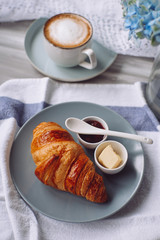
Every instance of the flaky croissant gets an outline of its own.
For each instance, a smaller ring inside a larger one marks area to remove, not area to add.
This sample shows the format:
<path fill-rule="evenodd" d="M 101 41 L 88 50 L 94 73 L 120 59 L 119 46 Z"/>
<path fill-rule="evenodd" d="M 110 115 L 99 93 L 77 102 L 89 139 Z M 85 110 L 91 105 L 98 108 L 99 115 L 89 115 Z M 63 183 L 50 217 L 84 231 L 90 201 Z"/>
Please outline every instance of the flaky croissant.
<path fill-rule="evenodd" d="M 76 143 L 70 134 L 58 124 L 53 122 L 41 122 L 33 131 L 33 139 L 31 145 L 31 151 L 34 161 L 37 166 L 35 170 L 35 174 L 44 184 L 49 185 L 60 190 L 66 191 L 84 197 L 88 200 L 99 203 L 107 202 L 107 196 L 105 187 L 101 176 L 95 172 L 95 168 L 93 163 L 86 155 L 83 149 L 80 145 Z"/>

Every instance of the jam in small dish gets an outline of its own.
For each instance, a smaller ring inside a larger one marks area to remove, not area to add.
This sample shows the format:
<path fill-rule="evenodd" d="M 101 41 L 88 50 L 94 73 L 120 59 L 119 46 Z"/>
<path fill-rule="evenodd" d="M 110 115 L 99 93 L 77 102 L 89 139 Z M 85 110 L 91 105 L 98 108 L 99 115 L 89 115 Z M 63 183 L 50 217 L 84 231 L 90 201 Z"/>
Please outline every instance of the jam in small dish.
<path fill-rule="evenodd" d="M 102 141 L 104 137 L 103 135 L 90 135 L 80 134 L 79 136 L 85 141 L 91 143 L 96 143 Z M 89 121 L 84 121 L 87 123 L 95 127 L 102 129 L 104 129 L 103 125 L 99 122 L 95 120 L 87 120 Z"/>
<path fill-rule="evenodd" d="M 90 149 L 94 149 L 102 142 L 107 139 L 107 135 L 91 135 L 81 134 L 77 134 L 77 137 L 80 143 L 85 147 Z M 82 120 L 95 127 L 108 130 L 108 126 L 106 122 L 101 118 L 96 116 L 89 116 L 82 119 Z"/>

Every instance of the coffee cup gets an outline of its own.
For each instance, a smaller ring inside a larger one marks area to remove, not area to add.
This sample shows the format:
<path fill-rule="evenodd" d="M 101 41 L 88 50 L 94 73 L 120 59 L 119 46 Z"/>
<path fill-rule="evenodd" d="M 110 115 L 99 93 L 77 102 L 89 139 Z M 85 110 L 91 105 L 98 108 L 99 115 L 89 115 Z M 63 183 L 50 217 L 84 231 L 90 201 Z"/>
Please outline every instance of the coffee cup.
<path fill-rule="evenodd" d="M 53 61 L 57 65 L 64 67 L 73 67 L 78 65 L 87 69 L 94 69 L 97 65 L 96 55 L 91 47 L 92 43 L 93 29 L 91 23 L 85 18 L 77 14 L 71 13 L 62 13 L 52 17 L 46 21 L 43 31 L 44 35 L 44 43 L 46 51 L 48 55 Z"/>

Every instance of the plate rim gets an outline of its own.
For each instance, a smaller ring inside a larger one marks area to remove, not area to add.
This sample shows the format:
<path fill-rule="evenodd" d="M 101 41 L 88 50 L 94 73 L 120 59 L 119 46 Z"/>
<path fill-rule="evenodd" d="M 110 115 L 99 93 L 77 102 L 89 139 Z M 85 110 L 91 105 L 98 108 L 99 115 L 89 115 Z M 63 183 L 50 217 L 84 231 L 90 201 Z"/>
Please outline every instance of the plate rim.
<path fill-rule="evenodd" d="M 37 27 L 41 28 L 42 27 L 42 23 L 40 24 L 41 21 L 45 21 L 49 18 L 43 17 L 40 18 L 35 20 L 31 23 L 26 32 L 24 42 L 24 48 L 28 59 L 32 66 L 38 71 L 45 76 L 50 78 L 53 79 L 64 82 L 77 82 L 86 81 L 96 77 L 100 75 L 108 69 L 113 63 L 116 59 L 118 55 L 117 53 L 105 47 L 94 39 L 93 38 L 93 42 L 95 42 L 105 48 L 113 52 L 115 55 L 109 65 L 105 66 L 102 70 L 95 73 L 96 74 L 91 74 L 91 75 L 87 77 L 81 78 L 80 77 L 75 80 L 70 79 L 67 79 L 56 77 L 50 74 L 45 73 L 44 71 L 37 66 L 36 66 L 35 62 L 33 62 L 29 54 L 26 45 L 27 47 L 27 38 L 31 38 L 30 37 L 29 35 L 32 33 L 30 33 L 35 26 L 39 24 L 41 25 L 36 27 L 39 28 Z M 55 67 L 57 66 L 55 65 L 54 65 Z M 58 68 L 60 68 L 59 66 Z M 91 71 L 90 69 L 89 71 Z"/>
<path fill-rule="evenodd" d="M 9 160 L 9 167 L 11 178 L 17 191 L 20 195 L 26 204 L 32 209 L 52 219 L 53 219 L 64 222 L 73 223 L 83 223 L 92 222 L 109 218 L 113 215 L 114 215 L 121 210 L 132 200 L 140 186 L 142 182 L 144 174 L 145 163 L 144 158 L 144 151 L 141 143 L 138 144 L 140 144 L 143 157 L 143 167 L 141 170 L 141 174 L 138 180 L 138 183 L 134 189 L 134 190 L 132 193 L 123 204 L 122 206 L 108 215 L 102 217 L 89 219 L 81 221 L 77 220 L 70 220 L 62 218 L 55 217 L 48 214 L 36 207 L 28 200 L 26 198 L 23 194 L 18 187 L 12 174 L 11 167 L 11 158 L 12 148 L 14 148 L 14 144 L 20 133 L 22 132 L 26 125 L 36 117 L 39 115 L 43 114 L 43 112 L 48 111 L 48 109 L 56 107 L 61 105 L 70 104 L 90 104 L 98 106 L 96 107 L 101 107 L 114 113 L 115 114 L 127 123 L 132 131 L 136 133 L 135 129 L 132 126 L 125 118 L 118 113 L 111 109 L 107 106 L 105 106 L 98 104 L 90 102 L 84 101 L 71 101 L 67 102 L 63 102 L 48 106 L 32 116 L 32 117 L 27 120 L 21 128 L 20 128 L 15 136 L 14 141 L 12 145 Z"/>

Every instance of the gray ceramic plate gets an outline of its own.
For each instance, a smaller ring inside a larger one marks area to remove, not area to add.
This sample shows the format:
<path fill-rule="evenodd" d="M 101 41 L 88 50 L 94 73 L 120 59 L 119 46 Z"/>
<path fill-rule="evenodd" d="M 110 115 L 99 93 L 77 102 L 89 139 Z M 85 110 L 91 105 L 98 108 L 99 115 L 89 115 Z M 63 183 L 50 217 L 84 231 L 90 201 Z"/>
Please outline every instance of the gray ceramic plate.
<path fill-rule="evenodd" d="M 18 191 L 24 200 L 34 209 L 52 218 L 59 220 L 70 222 L 86 222 L 100 219 L 108 217 L 115 213 L 127 204 L 136 192 L 142 180 L 144 168 L 144 160 L 142 147 L 140 143 L 135 141 L 117 138 L 111 138 L 119 141 L 125 145 L 128 151 L 129 159 L 125 169 L 119 174 L 111 176 L 105 175 L 97 169 L 97 170 L 103 177 L 109 198 L 108 202 L 101 204 L 93 203 L 81 197 L 76 196 L 66 192 L 60 191 L 48 186 L 42 184 L 34 175 L 35 165 L 32 159 L 30 151 L 30 146 L 32 138 L 32 131 L 41 121 L 55 121 L 65 128 L 65 119 L 71 116 L 81 118 L 90 115 L 96 115 L 104 119 L 108 124 L 110 129 L 115 130 L 123 131 L 131 133 L 135 133 L 134 129 L 131 126 L 126 120 L 116 113 L 105 107 L 91 103 L 81 102 L 69 102 L 56 105 L 45 109 L 29 120 L 21 129 L 18 133 L 14 142 L 13 145 L 10 157 L 10 170 L 13 181 Z M 93 151 L 85 149 L 87 155 L 93 160 Z M 72 135 L 77 142 L 76 134 L 72 134 Z"/>
<path fill-rule="evenodd" d="M 47 19 L 48 18 L 41 18 L 33 22 L 33 23 L 29 28 L 26 34 L 25 39 L 25 50 L 28 57 L 32 65 L 40 72 L 46 76 L 53 78 L 57 80 L 69 82 L 75 82 L 82 81 L 93 78 L 102 73 L 113 63 L 117 56 L 118 55 L 114 52 L 102 46 L 102 45 L 95 41 L 93 41 L 93 48 L 96 54 L 98 63 L 96 68 L 92 70 L 88 70 L 78 66 L 79 67 L 65 68 L 56 66 L 52 60 L 50 59 L 45 51 L 43 41 L 43 26 Z"/>

